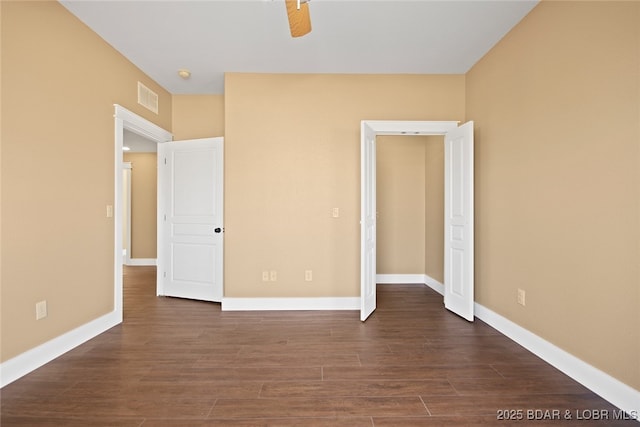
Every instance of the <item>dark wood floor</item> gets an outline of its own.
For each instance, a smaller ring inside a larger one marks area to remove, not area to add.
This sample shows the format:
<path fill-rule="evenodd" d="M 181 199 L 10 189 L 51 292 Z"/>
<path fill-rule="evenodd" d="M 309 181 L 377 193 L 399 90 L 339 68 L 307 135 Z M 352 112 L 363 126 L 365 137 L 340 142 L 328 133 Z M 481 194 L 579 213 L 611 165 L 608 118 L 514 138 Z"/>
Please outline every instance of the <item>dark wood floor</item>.
<path fill-rule="evenodd" d="M 155 297 L 155 267 L 125 268 L 125 322 L 2 389 L 1 394 L 1 426 L 192 426 L 368 426 L 575 425 L 599 426 L 639 425 L 633 421 L 577 420 L 603 412 L 613 417 L 614 407 L 480 321 L 469 323 L 444 310 L 441 296 L 423 285 L 378 285 L 378 310 L 363 324 L 357 311 L 243 312 L 221 312 L 219 304 Z M 500 414 L 522 416 L 522 422 L 498 420 Z M 562 420 L 535 420 L 545 415 L 553 417 L 558 413 Z"/>

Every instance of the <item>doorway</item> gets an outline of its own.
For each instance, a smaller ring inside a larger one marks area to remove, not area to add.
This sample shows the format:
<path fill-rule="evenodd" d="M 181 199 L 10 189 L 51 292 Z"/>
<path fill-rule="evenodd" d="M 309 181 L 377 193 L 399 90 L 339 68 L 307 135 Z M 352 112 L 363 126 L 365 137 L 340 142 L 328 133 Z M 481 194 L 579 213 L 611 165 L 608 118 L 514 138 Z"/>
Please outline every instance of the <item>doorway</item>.
<path fill-rule="evenodd" d="M 473 121 L 458 127 L 458 122 L 406 121 L 362 121 L 361 127 L 361 321 L 366 320 L 376 307 L 377 208 L 376 203 L 376 136 L 381 135 L 444 135 L 445 155 L 444 180 L 445 184 L 444 195 L 445 212 L 444 243 L 444 293 L 445 307 L 469 321 L 473 321 L 474 253 L 473 212 L 474 208 L 473 189 Z"/>
<path fill-rule="evenodd" d="M 442 295 L 444 276 L 444 136 L 377 136 L 377 283 L 413 283 L 433 285 L 437 283 L 436 289 Z"/>
<path fill-rule="evenodd" d="M 145 138 L 155 144 L 171 141 L 173 138 L 172 134 L 121 106 L 115 103 L 114 107 L 115 111 L 114 116 L 115 127 L 114 136 L 115 176 L 114 215 L 114 311 L 120 323 L 123 318 L 123 258 L 122 254 L 123 244 L 123 225 L 124 219 L 123 206 L 123 172 L 124 168 L 123 149 L 126 131 Z"/>
<path fill-rule="evenodd" d="M 123 233 L 125 257 L 124 265 L 135 266 L 156 266 L 157 251 L 156 247 L 157 239 L 157 159 L 158 143 L 125 129 L 124 134 L 123 159 Z"/>

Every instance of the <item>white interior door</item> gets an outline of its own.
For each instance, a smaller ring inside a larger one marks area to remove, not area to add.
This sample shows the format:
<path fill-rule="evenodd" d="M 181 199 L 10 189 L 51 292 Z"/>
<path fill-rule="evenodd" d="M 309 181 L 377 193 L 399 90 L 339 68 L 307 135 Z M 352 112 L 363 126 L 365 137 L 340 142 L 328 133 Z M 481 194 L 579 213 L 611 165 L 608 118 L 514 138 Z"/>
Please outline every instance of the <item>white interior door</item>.
<path fill-rule="evenodd" d="M 361 321 L 366 320 L 376 307 L 376 227 L 377 223 L 376 212 L 376 132 L 363 121 L 361 131 L 361 251 Z"/>
<path fill-rule="evenodd" d="M 444 304 L 447 309 L 470 321 L 474 320 L 474 157 L 473 122 L 469 122 L 447 132 L 445 136 L 445 188 L 444 273 Z"/>
<path fill-rule="evenodd" d="M 223 138 L 219 137 L 162 143 L 158 145 L 158 255 L 157 294 L 161 295 L 221 302 L 223 291 Z"/>

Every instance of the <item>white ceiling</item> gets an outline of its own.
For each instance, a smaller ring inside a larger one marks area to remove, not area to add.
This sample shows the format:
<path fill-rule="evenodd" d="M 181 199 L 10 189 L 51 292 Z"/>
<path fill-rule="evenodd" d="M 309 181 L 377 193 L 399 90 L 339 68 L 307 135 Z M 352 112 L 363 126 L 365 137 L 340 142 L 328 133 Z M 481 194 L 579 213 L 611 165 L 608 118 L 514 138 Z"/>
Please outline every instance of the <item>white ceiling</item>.
<path fill-rule="evenodd" d="M 157 152 L 157 143 L 143 136 L 137 134 L 124 128 L 123 146 L 129 148 L 124 151 L 133 152 Z"/>
<path fill-rule="evenodd" d="M 429 74 L 464 74 L 539 2 L 535 0 L 476 0 L 469 1 L 397 0 L 312 0 L 309 6 L 313 28 L 311 33 L 300 38 L 290 37 L 284 0 L 183 0 L 177 1 L 155 0 L 120 1 L 108 0 L 61 0 L 63 5 L 110 44 L 172 94 L 223 94 L 225 72 L 288 73 Z M 188 80 L 181 79 L 176 73 L 183 67 L 193 72 Z"/>

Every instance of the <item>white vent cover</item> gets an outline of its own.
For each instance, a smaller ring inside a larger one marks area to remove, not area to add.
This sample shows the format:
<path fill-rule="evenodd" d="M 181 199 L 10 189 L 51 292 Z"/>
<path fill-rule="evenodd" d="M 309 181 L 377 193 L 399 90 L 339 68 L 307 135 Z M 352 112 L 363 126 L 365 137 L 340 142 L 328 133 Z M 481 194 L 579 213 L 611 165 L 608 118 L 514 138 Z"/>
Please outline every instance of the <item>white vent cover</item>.
<path fill-rule="evenodd" d="M 158 114 L 158 95 L 140 82 L 138 82 L 138 103 L 143 106 L 157 114 Z"/>

